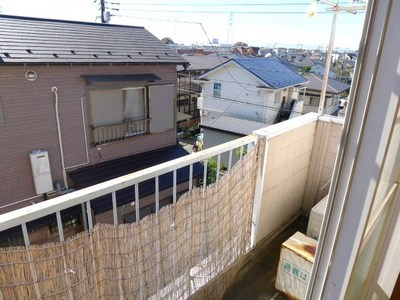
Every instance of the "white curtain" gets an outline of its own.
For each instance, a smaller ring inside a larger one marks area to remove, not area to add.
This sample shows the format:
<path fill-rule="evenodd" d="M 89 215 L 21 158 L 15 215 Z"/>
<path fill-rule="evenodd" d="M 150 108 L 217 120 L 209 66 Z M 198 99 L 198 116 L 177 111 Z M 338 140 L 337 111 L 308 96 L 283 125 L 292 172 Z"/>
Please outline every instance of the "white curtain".
<path fill-rule="evenodd" d="M 127 89 L 123 90 L 124 112 L 124 121 L 142 120 L 146 118 L 145 95 L 145 91 L 144 88 L 137 88 L 133 89 Z"/>

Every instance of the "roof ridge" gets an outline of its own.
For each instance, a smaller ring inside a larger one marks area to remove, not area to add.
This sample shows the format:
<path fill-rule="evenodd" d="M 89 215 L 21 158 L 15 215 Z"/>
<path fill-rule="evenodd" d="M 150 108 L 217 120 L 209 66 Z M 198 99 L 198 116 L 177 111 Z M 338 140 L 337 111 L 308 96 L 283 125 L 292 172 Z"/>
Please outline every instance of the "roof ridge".
<path fill-rule="evenodd" d="M 99 23 L 83 21 L 69 20 L 59 19 L 41 18 L 25 16 L 12 15 L 8 15 L 0 14 L 0 20 L 3 19 L 9 19 L 24 20 L 33 21 L 44 22 L 65 23 L 71 24 L 88 25 L 94 26 L 111 27 L 133 28 L 145 28 L 142 26 L 137 26 L 125 25 L 117 24 Z"/>

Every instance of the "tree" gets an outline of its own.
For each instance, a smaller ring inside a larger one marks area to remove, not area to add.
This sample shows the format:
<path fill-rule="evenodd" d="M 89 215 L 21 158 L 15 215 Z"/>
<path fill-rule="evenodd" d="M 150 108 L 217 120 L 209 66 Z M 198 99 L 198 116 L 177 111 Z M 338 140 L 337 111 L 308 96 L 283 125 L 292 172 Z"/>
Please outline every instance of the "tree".
<path fill-rule="evenodd" d="M 235 47 L 248 47 L 248 44 L 240 41 L 239 41 L 235 43 L 234 46 Z"/>
<path fill-rule="evenodd" d="M 303 74 L 307 74 L 311 72 L 312 67 L 310 66 L 306 66 L 302 68 L 301 67 L 300 73 Z"/>
<path fill-rule="evenodd" d="M 174 44 L 173 40 L 169 37 L 163 37 L 161 41 L 166 44 L 168 45 L 173 44 Z"/>

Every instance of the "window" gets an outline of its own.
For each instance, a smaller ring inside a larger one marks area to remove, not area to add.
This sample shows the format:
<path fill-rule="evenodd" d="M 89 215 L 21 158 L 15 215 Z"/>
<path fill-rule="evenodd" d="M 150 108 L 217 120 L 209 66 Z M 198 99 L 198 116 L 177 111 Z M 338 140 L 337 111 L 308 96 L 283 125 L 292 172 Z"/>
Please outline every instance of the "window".
<path fill-rule="evenodd" d="M 221 97 L 221 83 L 214 83 L 213 96 L 216 97 Z"/>
<path fill-rule="evenodd" d="M 320 98 L 318 97 L 310 97 L 310 100 L 309 105 L 316 107 L 320 106 L 319 105 Z"/>
<path fill-rule="evenodd" d="M 123 95 L 124 115 L 124 122 L 142 120 L 146 118 L 146 113 L 147 107 L 145 99 L 145 92 L 144 88 L 133 88 L 131 89 L 125 89 L 122 91 Z"/>
<path fill-rule="evenodd" d="M 147 114 L 146 88 L 142 87 L 140 88 L 114 89 L 108 90 L 96 90 L 90 91 L 90 110 L 91 124 L 93 128 L 93 144 L 98 145 L 113 142 L 148 133 L 149 128 Z"/>
<path fill-rule="evenodd" d="M 282 95 L 282 91 L 279 91 L 275 93 L 274 104 L 280 104 L 281 102 Z"/>
<path fill-rule="evenodd" d="M 333 104 L 333 98 L 331 97 L 327 97 L 325 101 L 324 107 L 331 107 Z"/>
<path fill-rule="evenodd" d="M 90 114 L 90 118 L 92 127 L 93 145 L 99 145 L 114 142 L 146 134 L 174 130 L 176 105 L 175 98 L 175 91 L 176 85 L 162 85 L 142 87 L 128 87 L 121 89 L 107 89 L 92 90 L 89 92 Z"/>

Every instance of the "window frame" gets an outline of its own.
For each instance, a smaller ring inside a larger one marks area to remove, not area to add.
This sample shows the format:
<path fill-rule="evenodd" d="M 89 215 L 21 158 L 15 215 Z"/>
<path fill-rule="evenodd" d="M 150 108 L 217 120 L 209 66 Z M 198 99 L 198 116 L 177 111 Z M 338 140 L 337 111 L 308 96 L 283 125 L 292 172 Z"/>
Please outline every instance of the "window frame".
<path fill-rule="evenodd" d="M 222 85 L 220 82 L 214 82 L 213 87 L 213 97 L 219 98 L 221 97 Z"/>

